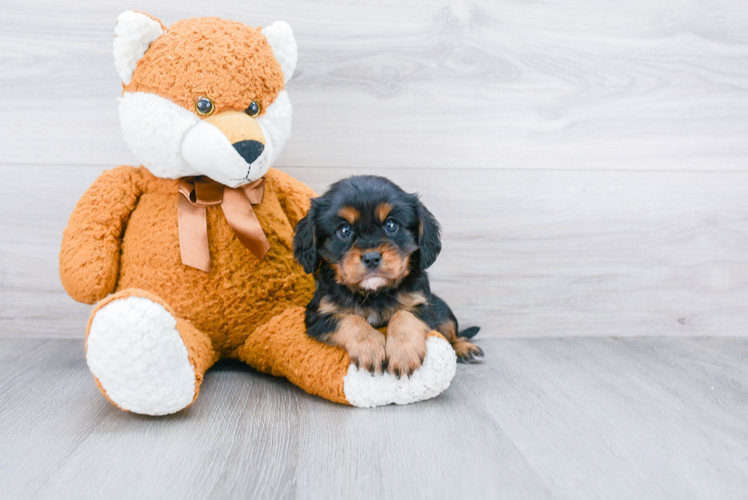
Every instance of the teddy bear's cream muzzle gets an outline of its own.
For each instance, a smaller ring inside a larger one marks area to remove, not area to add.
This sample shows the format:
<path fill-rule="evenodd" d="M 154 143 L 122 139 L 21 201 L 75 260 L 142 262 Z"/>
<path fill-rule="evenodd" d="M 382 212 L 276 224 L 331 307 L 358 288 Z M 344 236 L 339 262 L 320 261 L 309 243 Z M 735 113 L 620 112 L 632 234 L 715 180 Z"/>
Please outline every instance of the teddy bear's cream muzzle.
<path fill-rule="evenodd" d="M 203 119 L 188 131 L 182 143 L 182 156 L 189 166 L 216 181 L 230 187 L 237 187 L 259 179 L 267 172 L 272 156 L 273 143 L 260 122 L 244 113 L 236 111 L 226 111 Z"/>

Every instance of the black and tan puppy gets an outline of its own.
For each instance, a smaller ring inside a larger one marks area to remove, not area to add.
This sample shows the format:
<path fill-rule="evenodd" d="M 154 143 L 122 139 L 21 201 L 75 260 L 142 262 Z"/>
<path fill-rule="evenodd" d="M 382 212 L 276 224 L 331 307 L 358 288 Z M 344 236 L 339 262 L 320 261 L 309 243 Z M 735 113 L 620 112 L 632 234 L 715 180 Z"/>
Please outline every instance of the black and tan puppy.
<path fill-rule="evenodd" d="M 436 329 L 451 343 L 460 362 L 472 363 L 484 359 L 482 350 L 467 340 L 478 332 L 476 327 L 458 333 L 457 319 L 444 301 L 431 293 L 426 270 L 436 259 L 441 249 L 439 224 L 414 194 L 409 194 L 387 179 L 375 176 L 356 176 L 334 183 L 323 196 L 313 199 L 309 213 L 295 226 L 294 255 L 307 273 L 313 273 L 318 284 L 316 292 L 306 311 L 307 334 L 321 341 L 345 348 L 354 364 L 377 374 L 385 369 L 398 377 L 412 374 L 424 361 L 428 331 Z M 387 337 L 377 329 L 387 327 Z"/>

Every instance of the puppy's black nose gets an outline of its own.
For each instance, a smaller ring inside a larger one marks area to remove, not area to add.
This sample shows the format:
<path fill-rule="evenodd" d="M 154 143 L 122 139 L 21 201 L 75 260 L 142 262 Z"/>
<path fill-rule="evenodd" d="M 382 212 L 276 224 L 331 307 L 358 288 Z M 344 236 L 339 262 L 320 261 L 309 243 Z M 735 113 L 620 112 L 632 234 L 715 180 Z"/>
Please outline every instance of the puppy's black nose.
<path fill-rule="evenodd" d="M 256 160 L 261 155 L 264 150 L 264 144 L 258 141 L 252 140 L 244 140 L 233 144 L 234 148 L 247 163 L 250 164 Z"/>
<path fill-rule="evenodd" d="M 373 269 L 377 267 L 381 263 L 382 256 L 380 252 L 372 251 L 374 252 L 368 252 L 362 255 L 362 261 L 366 267 Z"/>

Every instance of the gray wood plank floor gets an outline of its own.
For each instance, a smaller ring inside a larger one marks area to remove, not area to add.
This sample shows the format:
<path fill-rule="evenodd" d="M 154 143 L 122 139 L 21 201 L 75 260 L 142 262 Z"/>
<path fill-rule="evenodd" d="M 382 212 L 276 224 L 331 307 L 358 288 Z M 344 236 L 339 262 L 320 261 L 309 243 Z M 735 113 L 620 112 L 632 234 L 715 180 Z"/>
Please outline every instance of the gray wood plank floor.
<path fill-rule="evenodd" d="M 261 375 L 238 364 L 222 364 L 208 374 L 198 402 L 175 416 L 151 418 L 121 412 L 101 398 L 85 365 L 81 340 L 0 340 L 0 498 L 253 498 L 400 498 L 419 499 L 462 498 L 692 498 L 715 499 L 747 498 L 748 483 L 748 338 L 691 339 L 661 338 L 619 339 L 568 338 L 564 339 L 488 339 L 479 342 L 488 355 L 485 365 L 461 366 L 451 387 L 439 398 L 414 405 L 363 410 L 336 405 L 308 395 L 283 380 Z"/>

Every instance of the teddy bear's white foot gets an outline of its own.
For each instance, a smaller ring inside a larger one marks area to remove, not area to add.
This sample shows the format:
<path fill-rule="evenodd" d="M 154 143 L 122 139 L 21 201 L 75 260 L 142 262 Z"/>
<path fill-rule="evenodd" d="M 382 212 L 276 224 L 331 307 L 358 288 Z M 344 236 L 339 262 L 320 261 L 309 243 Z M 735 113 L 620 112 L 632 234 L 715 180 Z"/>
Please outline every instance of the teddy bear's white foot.
<path fill-rule="evenodd" d="M 390 404 L 407 404 L 432 398 L 438 395 L 447 389 L 456 372 L 456 357 L 455 352 L 448 342 L 441 336 L 431 335 L 427 341 L 427 355 L 421 367 L 416 370 L 410 378 L 404 377 L 398 378 L 388 373 L 381 375 L 374 375 L 363 369 L 358 369 L 351 363 L 344 379 L 344 390 L 346 399 L 351 405 L 361 407 L 372 407 Z"/>
<path fill-rule="evenodd" d="M 150 415 L 162 415 L 174 413 L 190 405 L 196 396 L 197 377 L 188 357 L 188 351 L 177 329 L 177 320 L 163 306 L 144 297 L 129 296 L 109 303 L 96 311 L 91 323 L 87 341 L 87 360 L 89 368 L 107 397 L 120 408 L 136 413 Z"/>

